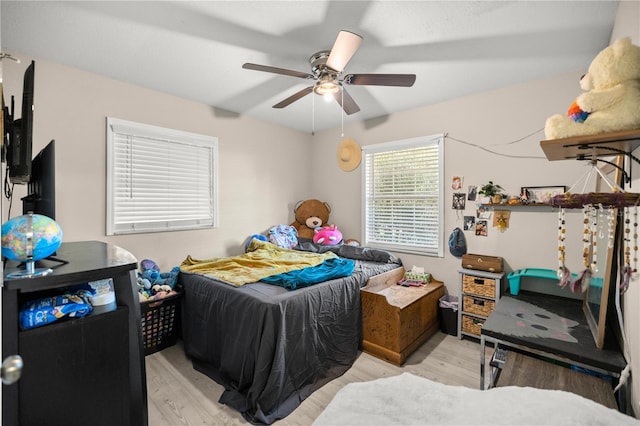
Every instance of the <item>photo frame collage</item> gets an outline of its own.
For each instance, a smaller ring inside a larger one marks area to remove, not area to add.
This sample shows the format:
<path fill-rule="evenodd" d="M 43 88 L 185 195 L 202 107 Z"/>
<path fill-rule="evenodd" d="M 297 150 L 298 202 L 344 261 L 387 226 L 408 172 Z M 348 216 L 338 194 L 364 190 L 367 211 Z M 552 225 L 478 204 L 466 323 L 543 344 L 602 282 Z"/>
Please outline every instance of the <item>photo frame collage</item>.
<path fill-rule="evenodd" d="M 488 236 L 489 225 L 503 232 L 508 228 L 510 216 L 510 211 L 493 211 L 485 206 L 481 203 L 475 203 L 475 215 L 467 215 L 463 214 L 463 230 L 470 232 L 477 236 Z M 464 178 L 461 176 L 453 176 L 451 186 L 453 191 L 452 202 L 452 209 L 462 212 L 467 209 L 467 201 L 473 203 L 477 201 L 478 187 L 475 185 L 468 185 L 467 192 L 463 192 L 463 184 Z"/>

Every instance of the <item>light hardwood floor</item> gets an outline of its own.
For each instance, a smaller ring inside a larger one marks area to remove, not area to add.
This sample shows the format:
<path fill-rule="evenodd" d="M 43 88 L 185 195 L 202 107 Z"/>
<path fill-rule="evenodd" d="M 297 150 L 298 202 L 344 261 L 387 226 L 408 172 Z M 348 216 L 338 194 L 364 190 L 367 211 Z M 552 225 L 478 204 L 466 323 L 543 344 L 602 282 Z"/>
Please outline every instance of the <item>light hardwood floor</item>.
<path fill-rule="evenodd" d="M 479 385 L 480 346 L 476 341 L 464 339 L 438 332 L 414 353 L 410 356 L 401 368 L 362 352 L 351 368 L 342 376 L 330 382 L 315 392 L 287 417 L 274 424 L 281 425 L 310 425 L 329 403 L 338 390 L 349 383 L 365 381 L 392 376 L 407 372 L 446 384 L 464 386 L 477 389 Z M 149 426 L 207 425 L 249 425 L 238 412 L 217 402 L 224 388 L 196 370 L 194 370 L 179 341 L 177 345 L 146 357 Z"/>

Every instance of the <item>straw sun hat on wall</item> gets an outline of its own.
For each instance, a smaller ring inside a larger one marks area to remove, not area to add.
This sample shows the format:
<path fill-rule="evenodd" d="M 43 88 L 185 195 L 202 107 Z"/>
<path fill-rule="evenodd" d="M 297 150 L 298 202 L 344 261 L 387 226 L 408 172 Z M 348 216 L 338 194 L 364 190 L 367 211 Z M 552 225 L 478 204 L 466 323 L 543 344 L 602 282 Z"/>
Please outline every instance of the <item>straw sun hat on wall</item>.
<path fill-rule="evenodd" d="M 355 140 L 351 139 L 343 139 L 339 145 L 337 152 L 337 161 L 339 166 L 342 170 L 347 172 L 352 171 L 357 168 L 361 161 L 361 148 Z"/>

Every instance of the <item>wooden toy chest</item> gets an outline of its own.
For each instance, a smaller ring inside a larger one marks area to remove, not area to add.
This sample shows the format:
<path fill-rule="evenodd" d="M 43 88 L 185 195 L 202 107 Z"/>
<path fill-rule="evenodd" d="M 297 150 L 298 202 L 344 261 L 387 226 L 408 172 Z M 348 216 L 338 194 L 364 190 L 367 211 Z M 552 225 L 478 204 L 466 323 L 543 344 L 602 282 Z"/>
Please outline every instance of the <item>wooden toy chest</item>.
<path fill-rule="evenodd" d="M 424 343 L 432 335 L 439 329 L 438 312 L 438 302 L 445 292 L 443 283 L 432 279 L 430 283 L 419 287 L 405 287 L 395 284 L 403 277 L 390 275 L 386 280 L 371 282 L 361 289 L 361 297 L 363 321 L 363 351 L 397 365 L 402 365 L 408 356 Z"/>

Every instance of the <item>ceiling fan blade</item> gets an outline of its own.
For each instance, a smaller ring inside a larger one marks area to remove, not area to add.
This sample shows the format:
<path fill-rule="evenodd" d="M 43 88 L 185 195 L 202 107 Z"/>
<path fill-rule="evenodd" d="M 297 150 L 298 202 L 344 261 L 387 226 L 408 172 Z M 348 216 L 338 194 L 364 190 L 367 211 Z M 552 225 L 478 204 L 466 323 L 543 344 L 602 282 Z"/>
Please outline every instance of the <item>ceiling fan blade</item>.
<path fill-rule="evenodd" d="M 352 32 L 342 30 L 340 31 L 327 59 L 326 65 L 336 71 L 341 72 L 359 47 L 362 41 L 362 37 Z"/>
<path fill-rule="evenodd" d="M 343 82 L 352 85 L 366 85 L 389 86 L 411 87 L 414 83 L 417 77 L 413 74 L 349 74 L 344 77 Z"/>
<path fill-rule="evenodd" d="M 247 69 L 266 72 L 274 73 L 279 74 L 301 78 L 307 79 L 311 79 L 315 78 L 312 74 L 286 69 L 281 68 L 249 63 L 242 64 L 242 68 Z"/>
<path fill-rule="evenodd" d="M 273 108 L 283 108 L 287 106 L 305 96 L 312 92 L 313 88 L 313 86 L 309 86 L 297 92 L 280 102 L 274 105 L 273 104 Z"/>
<path fill-rule="evenodd" d="M 333 95 L 336 100 L 341 106 L 348 116 L 361 110 L 354 100 L 349 94 L 343 87 L 341 91 L 336 93 Z"/>

